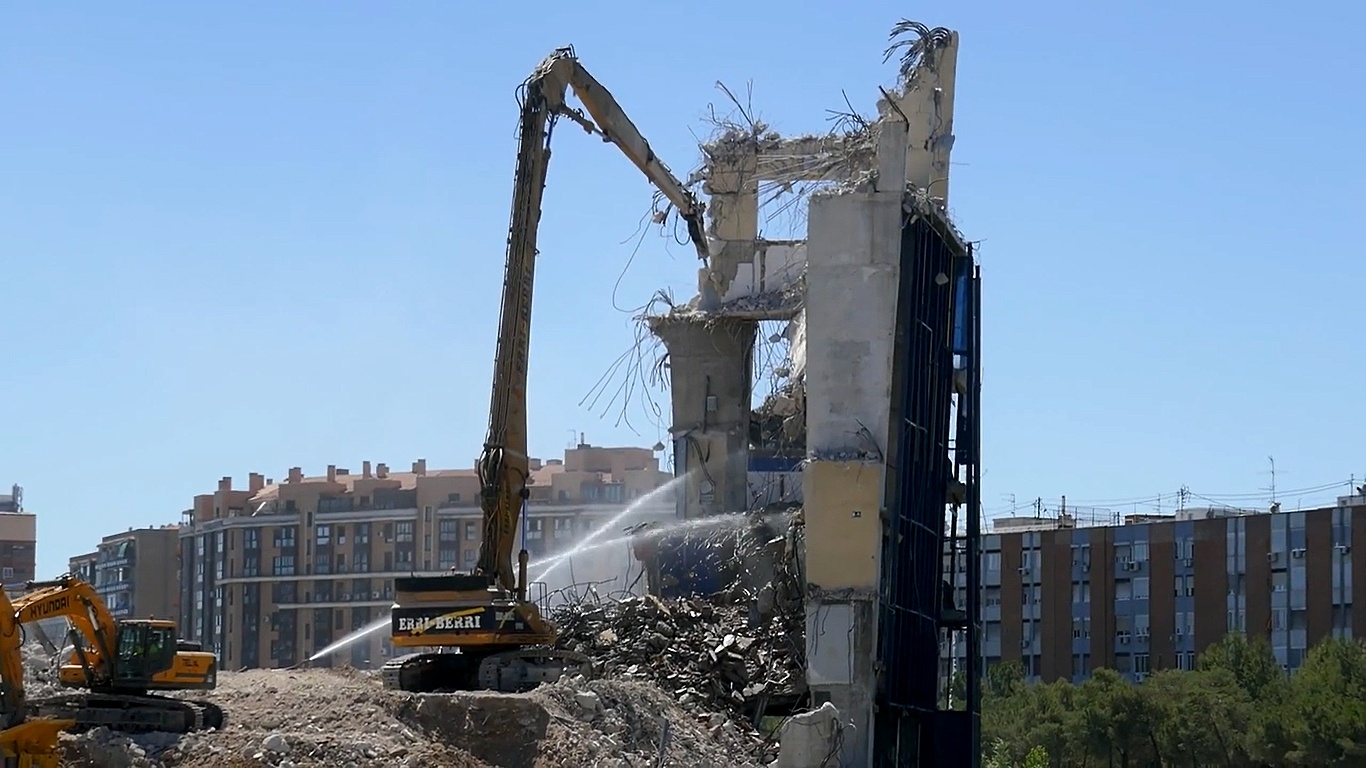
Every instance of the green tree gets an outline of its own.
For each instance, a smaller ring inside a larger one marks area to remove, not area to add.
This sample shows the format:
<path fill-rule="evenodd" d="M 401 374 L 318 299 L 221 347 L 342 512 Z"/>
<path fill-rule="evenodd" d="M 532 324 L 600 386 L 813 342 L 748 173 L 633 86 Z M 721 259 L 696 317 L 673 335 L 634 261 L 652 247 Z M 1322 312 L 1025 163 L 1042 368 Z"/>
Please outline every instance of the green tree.
<path fill-rule="evenodd" d="M 1290 679 L 1288 693 L 1278 713 L 1291 748 L 1286 752 L 1287 762 L 1293 765 L 1360 765 L 1366 762 L 1366 644 L 1358 640 L 1328 639 L 1315 646 L 1308 654 L 1303 664 Z"/>

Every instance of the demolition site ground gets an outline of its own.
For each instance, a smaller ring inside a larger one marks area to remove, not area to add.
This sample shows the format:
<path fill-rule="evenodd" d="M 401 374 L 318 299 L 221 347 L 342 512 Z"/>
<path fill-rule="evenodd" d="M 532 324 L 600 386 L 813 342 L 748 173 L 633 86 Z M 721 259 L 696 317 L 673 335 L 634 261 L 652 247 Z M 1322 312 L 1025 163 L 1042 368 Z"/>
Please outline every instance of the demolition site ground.
<path fill-rule="evenodd" d="M 714 599 L 660 600 L 649 596 L 581 604 L 560 612 L 561 646 L 580 650 L 596 659 L 593 678 L 574 677 L 518 695 L 485 693 L 410 694 L 383 689 L 377 672 L 348 669 L 255 670 L 221 673 L 217 689 L 206 696 L 226 711 L 225 728 L 189 734 L 120 734 L 101 729 L 62 736 L 63 765 L 120 768 L 174 766 L 452 766 L 456 768 L 582 766 L 767 766 L 779 757 L 779 734 L 796 719 L 764 716 L 759 708 L 788 709 L 800 695 L 802 637 L 781 615 L 752 628 L 748 606 Z M 51 689 L 51 674 L 38 654 L 29 654 L 32 696 Z"/>

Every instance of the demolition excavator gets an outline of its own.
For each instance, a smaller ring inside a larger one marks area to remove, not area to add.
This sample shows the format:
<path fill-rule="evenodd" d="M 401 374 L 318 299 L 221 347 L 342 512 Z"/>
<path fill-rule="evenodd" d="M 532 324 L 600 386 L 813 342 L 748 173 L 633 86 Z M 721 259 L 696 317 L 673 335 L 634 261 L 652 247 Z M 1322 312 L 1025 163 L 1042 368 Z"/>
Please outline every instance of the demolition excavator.
<path fill-rule="evenodd" d="M 12 605 L 5 591 L 0 588 L 0 765 L 4 768 L 57 768 L 60 764 L 58 741 L 60 732 L 75 727 L 75 720 L 29 716 L 34 703 L 26 698 L 22 652 L 24 637 Z"/>
<path fill-rule="evenodd" d="M 519 522 L 525 522 L 525 505 L 530 496 L 526 396 L 531 311 L 538 230 L 554 125 L 562 116 L 618 148 L 654 184 L 678 212 L 701 259 L 707 259 L 702 204 L 658 158 L 611 94 L 581 65 L 572 48 L 559 48 L 544 60 L 523 85 L 517 158 L 487 438 L 476 466 L 480 483 L 484 533 L 477 564 L 471 572 L 396 578 L 390 642 L 399 649 L 427 649 L 396 658 L 382 666 L 385 686 L 408 691 L 472 689 L 517 692 L 559 679 L 569 669 L 585 669 L 590 659 L 580 654 L 553 649 L 558 633 L 535 601 L 528 599 L 528 551 L 521 549 L 514 572 L 513 553 Z M 571 89 L 584 109 L 571 108 L 565 100 Z"/>
<path fill-rule="evenodd" d="M 66 575 L 52 581 L 28 582 L 26 593 L 15 599 L 5 614 L 20 626 L 61 617 L 68 620 L 71 659 L 58 668 L 60 686 L 83 691 L 30 702 L 29 711 L 35 714 L 70 719 L 80 728 L 100 726 L 123 732 L 157 731 L 181 733 L 224 726 L 222 709 L 210 702 L 160 696 L 153 692 L 211 690 L 216 687 L 217 657 L 194 643 L 180 640 L 174 622 L 162 619 L 115 619 L 93 586 L 75 576 Z"/>

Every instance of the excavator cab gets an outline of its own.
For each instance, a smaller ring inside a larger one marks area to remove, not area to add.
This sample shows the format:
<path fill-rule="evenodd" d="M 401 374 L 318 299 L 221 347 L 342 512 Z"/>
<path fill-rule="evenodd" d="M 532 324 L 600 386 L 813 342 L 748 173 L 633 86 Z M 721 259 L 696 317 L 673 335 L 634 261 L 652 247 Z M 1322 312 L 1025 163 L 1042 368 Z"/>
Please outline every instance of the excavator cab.
<path fill-rule="evenodd" d="M 117 686 L 150 686 L 157 675 L 171 670 L 175 662 L 177 642 L 175 627 L 169 623 L 136 620 L 126 621 L 119 622 L 115 651 L 117 662 L 113 665 L 114 681 Z"/>

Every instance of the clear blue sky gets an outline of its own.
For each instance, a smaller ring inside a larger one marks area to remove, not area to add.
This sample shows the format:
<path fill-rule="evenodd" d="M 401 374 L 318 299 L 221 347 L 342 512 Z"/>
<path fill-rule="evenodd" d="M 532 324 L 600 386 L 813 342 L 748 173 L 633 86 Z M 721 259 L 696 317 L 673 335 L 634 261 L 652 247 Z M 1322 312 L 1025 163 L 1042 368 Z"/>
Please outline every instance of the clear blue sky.
<path fill-rule="evenodd" d="M 39 574 L 52 574 L 107 532 L 170 521 L 221 476 L 380 461 L 469 467 L 483 438 L 514 154 L 515 87 L 552 47 L 569 43 L 621 101 L 660 153 L 681 175 L 693 167 L 718 79 L 741 91 L 751 80 L 760 116 L 785 132 L 825 131 L 845 92 L 866 113 L 894 70 L 880 61 L 889 25 L 909 12 L 905 3 L 583 3 L 319 2 L 8 4 L 0 12 L 0 226 L 4 315 L 0 484 L 21 483 L 40 521 Z M 1188 485 L 1198 494 L 1257 494 L 1274 454 L 1282 489 L 1312 488 L 1363 474 L 1365 269 L 1352 219 L 1366 202 L 1361 7 L 1347 3 L 1045 3 L 964 3 L 917 19 L 961 30 L 952 209 L 967 236 L 980 240 L 985 276 L 985 500 L 993 513 L 1041 495 L 1047 504 L 1155 496 Z M 629 309 L 663 286 L 690 296 L 697 264 L 691 251 L 650 234 L 619 284 L 652 189 L 621 156 L 565 124 L 558 135 L 542 229 L 531 387 L 534 452 L 555 456 L 579 429 L 594 443 L 652 444 L 663 435 L 635 408 L 640 436 L 578 405 L 604 370 L 633 343 Z"/>

